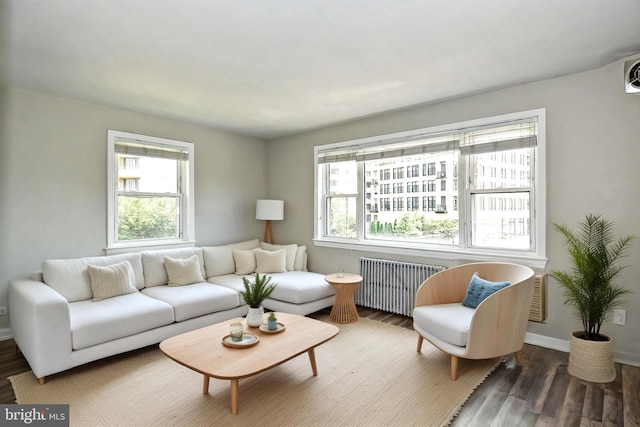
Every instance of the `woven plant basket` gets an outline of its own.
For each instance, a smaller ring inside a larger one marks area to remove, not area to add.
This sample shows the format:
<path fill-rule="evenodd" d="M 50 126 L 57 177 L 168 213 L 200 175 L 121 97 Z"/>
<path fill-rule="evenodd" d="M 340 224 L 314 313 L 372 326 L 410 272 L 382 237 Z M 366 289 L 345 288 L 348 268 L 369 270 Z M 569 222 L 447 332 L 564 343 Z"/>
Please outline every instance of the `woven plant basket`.
<path fill-rule="evenodd" d="M 608 383 L 614 381 L 616 374 L 613 358 L 612 341 L 610 337 L 603 335 L 608 340 L 604 341 L 597 341 L 585 340 L 577 337 L 585 333 L 582 331 L 573 331 L 570 341 L 570 349 L 568 371 L 569 374 L 585 381 L 596 383 Z"/>

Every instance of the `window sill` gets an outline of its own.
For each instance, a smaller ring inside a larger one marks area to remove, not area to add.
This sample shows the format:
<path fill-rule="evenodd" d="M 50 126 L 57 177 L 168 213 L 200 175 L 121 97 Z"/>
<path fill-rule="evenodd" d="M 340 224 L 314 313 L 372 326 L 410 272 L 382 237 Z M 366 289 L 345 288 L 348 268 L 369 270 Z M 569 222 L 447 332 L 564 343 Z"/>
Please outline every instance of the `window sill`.
<path fill-rule="evenodd" d="M 114 255 L 133 252 L 140 252 L 150 250 L 175 249 L 186 247 L 194 247 L 196 243 L 195 241 L 171 241 L 166 243 L 154 242 L 155 243 L 147 242 L 140 242 L 120 244 L 105 248 L 104 251 L 105 255 Z"/>
<path fill-rule="evenodd" d="M 548 260 L 544 257 L 537 256 L 533 254 L 491 253 L 476 251 L 464 251 L 446 248 L 440 250 L 406 247 L 398 247 L 396 242 L 391 242 L 385 245 L 385 242 L 367 243 L 340 240 L 318 239 L 313 240 L 315 246 L 379 253 L 402 255 L 432 259 L 445 260 L 455 264 L 473 262 L 486 262 L 490 261 L 499 262 L 509 262 L 516 263 L 527 266 L 538 271 L 545 271 Z"/>

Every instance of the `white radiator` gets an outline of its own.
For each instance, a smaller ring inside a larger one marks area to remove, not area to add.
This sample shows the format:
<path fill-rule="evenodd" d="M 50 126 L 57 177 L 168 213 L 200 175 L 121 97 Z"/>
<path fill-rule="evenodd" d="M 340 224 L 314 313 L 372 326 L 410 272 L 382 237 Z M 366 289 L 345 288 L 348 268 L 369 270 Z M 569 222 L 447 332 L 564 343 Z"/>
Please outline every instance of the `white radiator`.
<path fill-rule="evenodd" d="M 357 289 L 354 296 L 356 305 L 376 309 L 411 317 L 414 308 L 416 289 L 430 276 L 445 269 L 445 267 L 398 261 L 360 257 L 360 274 L 363 278 L 361 285 Z"/>

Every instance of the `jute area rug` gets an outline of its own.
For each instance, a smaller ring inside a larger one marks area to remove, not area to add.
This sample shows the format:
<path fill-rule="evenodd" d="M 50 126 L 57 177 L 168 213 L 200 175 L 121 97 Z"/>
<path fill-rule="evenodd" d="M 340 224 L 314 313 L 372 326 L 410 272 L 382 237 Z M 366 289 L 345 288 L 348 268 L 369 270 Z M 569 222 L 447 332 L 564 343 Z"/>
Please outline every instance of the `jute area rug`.
<path fill-rule="evenodd" d="M 46 384 L 40 386 L 31 372 L 10 377 L 18 403 L 43 404 L 64 403 L 70 405 L 70 422 L 72 426 L 369 426 L 440 426 L 449 424 L 473 391 L 499 363 L 498 359 L 483 361 L 460 360 L 458 381 L 449 380 L 449 357 L 425 341 L 421 354 L 416 352 L 417 335 L 414 331 L 367 319 L 361 319 L 356 323 L 341 325 L 339 335 L 315 349 L 319 376 L 313 378 L 308 355 L 304 354 L 266 372 L 240 381 L 238 415 L 230 414 L 230 385 L 228 381 L 211 379 L 209 394 L 202 394 L 202 375 L 171 361 L 155 347 L 132 352 L 86 365 L 48 378 Z"/>

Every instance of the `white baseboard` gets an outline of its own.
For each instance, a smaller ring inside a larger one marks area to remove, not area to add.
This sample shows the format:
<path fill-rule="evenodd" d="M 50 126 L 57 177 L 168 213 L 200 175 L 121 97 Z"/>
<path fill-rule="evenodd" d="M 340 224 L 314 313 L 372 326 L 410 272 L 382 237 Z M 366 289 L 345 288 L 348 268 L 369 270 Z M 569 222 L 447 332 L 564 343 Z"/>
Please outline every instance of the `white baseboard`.
<path fill-rule="evenodd" d="M 569 351 L 569 341 L 545 336 L 531 333 L 527 332 L 525 335 L 525 343 L 535 345 L 546 348 L 548 348 L 568 353 Z"/>
<path fill-rule="evenodd" d="M 568 353 L 570 348 L 569 340 L 564 340 L 527 332 L 525 335 L 525 343 L 556 350 Z M 623 364 L 640 367 L 640 356 L 627 352 L 614 351 L 614 361 Z"/>
<path fill-rule="evenodd" d="M 11 330 L 10 328 L 4 328 L 0 329 L 0 341 L 9 340 L 7 339 L 12 339 Z"/>

